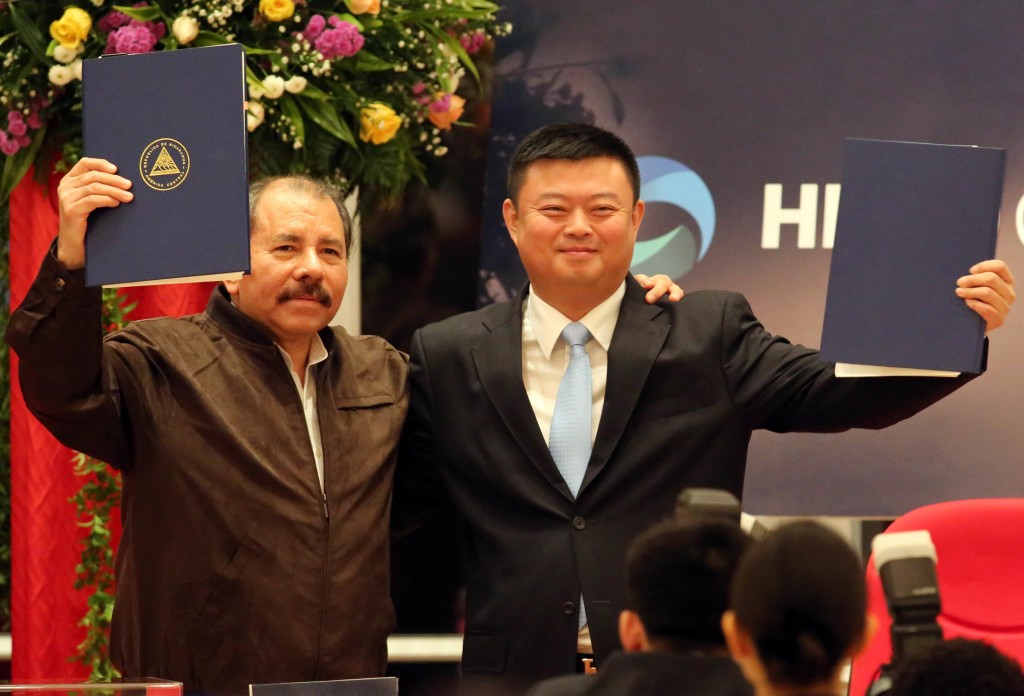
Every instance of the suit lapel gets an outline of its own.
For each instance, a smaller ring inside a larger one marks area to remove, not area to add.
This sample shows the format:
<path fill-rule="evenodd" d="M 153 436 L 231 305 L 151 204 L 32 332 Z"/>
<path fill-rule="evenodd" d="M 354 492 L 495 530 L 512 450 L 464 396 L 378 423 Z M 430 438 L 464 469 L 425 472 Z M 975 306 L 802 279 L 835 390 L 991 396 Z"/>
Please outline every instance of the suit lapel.
<path fill-rule="evenodd" d="M 531 404 L 525 390 L 522 372 L 522 298 L 509 302 L 508 309 L 484 325 L 491 333 L 470 350 L 483 389 L 508 430 L 532 462 L 550 484 L 571 502 L 574 498 L 551 456 L 539 427 Z"/>
<path fill-rule="evenodd" d="M 627 278 L 626 290 L 609 350 L 606 393 L 602 414 L 590 462 L 581 487 L 581 494 L 609 461 L 630 419 L 654 362 L 663 346 L 671 327 L 667 316 L 659 306 L 645 303 L 643 291 L 632 278 Z"/>

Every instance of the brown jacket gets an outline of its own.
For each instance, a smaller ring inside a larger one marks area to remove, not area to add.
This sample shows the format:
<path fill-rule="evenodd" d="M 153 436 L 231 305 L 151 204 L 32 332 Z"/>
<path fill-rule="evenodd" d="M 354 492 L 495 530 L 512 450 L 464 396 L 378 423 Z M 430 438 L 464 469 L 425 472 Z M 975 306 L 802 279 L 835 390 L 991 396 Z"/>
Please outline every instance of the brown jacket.
<path fill-rule="evenodd" d="M 386 639 L 395 621 L 389 593 L 388 519 L 396 446 L 407 408 L 405 356 L 378 337 L 353 337 L 338 327 L 319 332 L 330 357 L 317 366 L 318 407 L 325 461 L 326 506 L 321 493 L 299 396 L 277 348 L 261 329 L 233 306 L 221 288 L 214 292 L 204 313 L 184 318 L 139 321 L 101 341 L 101 296 L 98 288 L 83 288 L 81 273 L 65 271 L 49 253 L 33 286 L 10 321 L 6 339 L 19 356 L 21 384 L 29 408 L 62 443 L 110 463 L 123 472 L 123 536 L 117 555 L 117 595 L 111 642 L 112 659 L 127 677 L 153 676 L 183 681 L 187 690 L 215 694 L 243 693 L 248 683 L 363 677 L 382 675 L 386 661 Z"/>

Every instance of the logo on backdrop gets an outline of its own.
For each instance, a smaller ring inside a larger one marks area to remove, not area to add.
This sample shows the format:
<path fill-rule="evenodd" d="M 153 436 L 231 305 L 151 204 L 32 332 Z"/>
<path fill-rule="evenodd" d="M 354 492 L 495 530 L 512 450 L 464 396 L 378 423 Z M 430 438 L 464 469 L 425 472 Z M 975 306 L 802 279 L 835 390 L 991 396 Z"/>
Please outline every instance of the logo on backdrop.
<path fill-rule="evenodd" d="M 659 155 L 637 158 L 641 179 L 641 198 L 647 204 L 666 203 L 687 213 L 690 219 L 659 235 L 636 243 L 631 268 L 631 273 L 665 273 L 675 278 L 681 277 L 693 268 L 706 254 L 713 240 L 716 217 L 713 199 L 707 186 L 698 174 L 682 163 Z"/>

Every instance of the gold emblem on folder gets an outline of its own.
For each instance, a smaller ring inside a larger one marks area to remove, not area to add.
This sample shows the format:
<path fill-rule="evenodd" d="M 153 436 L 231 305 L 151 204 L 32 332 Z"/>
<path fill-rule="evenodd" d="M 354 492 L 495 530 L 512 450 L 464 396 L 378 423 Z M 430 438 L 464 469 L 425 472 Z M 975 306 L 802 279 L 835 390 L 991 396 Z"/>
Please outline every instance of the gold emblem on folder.
<path fill-rule="evenodd" d="M 190 164 L 190 160 L 188 152 L 184 145 L 178 141 L 170 138 L 160 138 L 152 142 L 144 149 L 140 158 L 139 170 L 143 180 L 150 188 L 160 191 L 165 191 L 173 189 L 180 185 L 188 175 Z"/>

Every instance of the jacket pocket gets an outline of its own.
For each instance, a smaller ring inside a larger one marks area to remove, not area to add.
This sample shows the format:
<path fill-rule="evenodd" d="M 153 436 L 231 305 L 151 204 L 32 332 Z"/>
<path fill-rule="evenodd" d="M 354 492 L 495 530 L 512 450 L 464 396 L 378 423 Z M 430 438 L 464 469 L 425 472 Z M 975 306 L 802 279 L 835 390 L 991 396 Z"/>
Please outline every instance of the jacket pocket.
<path fill-rule="evenodd" d="M 506 636 L 501 634 L 481 633 L 467 633 L 464 637 L 462 663 L 462 671 L 473 672 L 486 672 L 499 673 L 504 672 L 506 664 L 507 640 Z"/>

